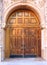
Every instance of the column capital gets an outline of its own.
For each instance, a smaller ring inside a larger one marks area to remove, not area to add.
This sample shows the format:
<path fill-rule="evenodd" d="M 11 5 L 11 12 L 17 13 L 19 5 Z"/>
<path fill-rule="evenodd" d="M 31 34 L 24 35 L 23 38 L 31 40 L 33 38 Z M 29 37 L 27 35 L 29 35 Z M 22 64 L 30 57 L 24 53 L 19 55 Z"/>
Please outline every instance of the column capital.
<path fill-rule="evenodd" d="M 41 31 L 42 30 L 46 29 L 46 27 L 41 27 Z"/>

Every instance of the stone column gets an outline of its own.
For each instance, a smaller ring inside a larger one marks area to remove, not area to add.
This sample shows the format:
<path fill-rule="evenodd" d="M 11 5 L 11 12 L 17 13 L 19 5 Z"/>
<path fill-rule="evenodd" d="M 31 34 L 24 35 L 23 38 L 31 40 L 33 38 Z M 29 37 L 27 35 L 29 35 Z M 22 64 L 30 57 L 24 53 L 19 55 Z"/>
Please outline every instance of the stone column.
<path fill-rule="evenodd" d="M 45 60 L 47 60 L 47 0 L 46 0 L 45 7 L 45 19 L 46 27 L 45 38 L 45 43 L 46 41 L 45 46 Z"/>
<path fill-rule="evenodd" d="M 0 29 L 0 62 L 1 60 L 1 54 L 2 48 L 1 37 L 2 39 L 1 34 L 1 26 Z"/>
<path fill-rule="evenodd" d="M 5 41 L 4 30 L 1 26 L 0 33 L 0 61 L 4 60 L 4 53 L 5 43 L 4 45 Z"/>
<path fill-rule="evenodd" d="M 41 56 L 44 60 L 45 58 L 45 46 L 46 42 L 45 35 L 46 37 L 45 32 L 46 32 L 45 28 L 41 30 Z"/>
<path fill-rule="evenodd" d="M 5 54 L 4 56 L 5 48 L 4 50 L 5 47 L 5 43 L 4 45 L 5 41 L 5 34 L 3 33 L 5 33 L 3 28 L 1 26 L 0 33 L 0 61 L 4 60 Z"/>
<path fill-rule="evenodd" d="M 3 26 L 5 26 L 1 24 L 4 24 L 3 17 L 3 0 L 0 0 L 0 61 L 3 60 L 4 60 L 4 51 L 5 45 L 4 47 L 5 43 L 4 45 L 5 41 L 4 31 Z"/>
<path fill-rule="evenodd" d="M 0 46 L 0 63 L 1 61 L 1 54 L 2 46 Z"/>
<path fill-rule="evenodd" d="M 1 32 L 2 34 L 1 29 L 2 23 L 1 25 L 2 21 L 2 0 L 0 0 L 0 62 L 2 57 L 1 58 L 2 53 L 1 55 L 2 47 L 2 43 L 1 40 L 2 42 L 2 37 Z"/>
<path fill-rule="evenodd" d="M 45 46 L 45 58 L 47 61 L 47 29 L 46 27 L 45 38 L 46 41 Z"/>

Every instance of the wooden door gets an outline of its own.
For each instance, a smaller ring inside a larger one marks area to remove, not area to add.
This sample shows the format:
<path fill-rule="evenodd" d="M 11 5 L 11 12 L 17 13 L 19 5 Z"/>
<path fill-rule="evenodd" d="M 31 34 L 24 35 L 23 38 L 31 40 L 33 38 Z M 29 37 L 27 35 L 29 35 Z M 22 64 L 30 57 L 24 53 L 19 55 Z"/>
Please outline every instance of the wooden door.
<path fill-rule="evenodd" d="M 27 57 L 34 57 L 41 56 L 41 51 L 40 53 L 41 48 L 40 50 L 41 44 L 39 43 L 41 43 L 39 38 L 41 38 L 37 36 L 40 36 L 41 32 L 40 33 L 40 29 L 34 28 L 28 27 L 30 28 L 25 28 L 24 31 L 24 56 Z"/>
<path fill-rule="evenodd" d="M 15 11 L 14 14 L 13 12 L 11 16 L 10 14 L 10 16 L 7 23 L 6 29 L 9 28 L 9 39 L 10 41 L 9 40 L 10 50 L 10 56 L 8 57 L 34 57 L 42 55 L 41 54 L 41 34 L 40 23 L 38 19 L 38 18 L 33 11 L 27 10 L 17 10 L 19 11 Z M 7 46 L 7 43 L 6 44 Z M 7 50 L 6 49 L 6 51 L 7 51 Z"/>
<path fill-rule="evenodd" d="M 24 52 L 23 43 L 23 29 L 21 28 L 10 28 L 10 57 L 23 57 L 24 53 L 23 50 Z M 12 34 L 11 35 L 11 33 L 12 33 Z"/>

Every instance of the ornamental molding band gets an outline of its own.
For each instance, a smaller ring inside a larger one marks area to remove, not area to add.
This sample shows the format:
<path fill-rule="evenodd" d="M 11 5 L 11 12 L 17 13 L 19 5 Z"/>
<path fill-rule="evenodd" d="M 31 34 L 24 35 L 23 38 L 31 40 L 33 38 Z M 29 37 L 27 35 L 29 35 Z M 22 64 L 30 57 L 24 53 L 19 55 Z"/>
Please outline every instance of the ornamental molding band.
<path fill-rule="evenodd" d="M 28 2 L 32 3 L 36 5 L 40 5 L 38 6 L 41 7 L 45 5 L 46 1 L 47 0 L 3 0 L 3 5 L 5 10 L 8 6 L 9 6 L 14 3 L 19 3 L 19 2 L 23 3 L 27 3 Z"/>
<path fill-rule="evenodd" d="M 5 17 L 3 18 L 4 23 L 2 22 L 2 26 L 4 29 L 5 25 L 7 24 L 5 23 L 7 19 L 7 17 L 9 14 L 8 13 L 10 13 L 10 11 L 12 11 L 12 9 L 15 9 L 15 7 L 19 6 L 19 5 L 27 5 L 27 6 L 30 6 L 31 8 L 35 9 L 35 11 L 37 11 L 41 19 L 40 20 L 43 21 L 43 22 L 41 22 L 42 27 L 45 27 L 45 22 L 44 22 L 44 18 L 42 14 L 41 8 L 40 9 L 39 0 L 37 1 L 37 0 L 26 0 L 26 3 L 25 0 L 15 0 L 15 2 L 12 3 L 12 0 L 9 1 L 9 0 L 3 0 L 3 2 L 6 2 L 4 3 L 5 6 L 4 7 L 3 13 L 5 14 L 3 16 Z M 5 3 L 7 3 L 5 4 Z M 38 3 L 36 4 L 36 3 Z M 23 1 L 24 1 L 24 2 Z M 31 2 L 30 2 L 31 1 Z M 7 5 L 8 4 L 8 5 Z"/>

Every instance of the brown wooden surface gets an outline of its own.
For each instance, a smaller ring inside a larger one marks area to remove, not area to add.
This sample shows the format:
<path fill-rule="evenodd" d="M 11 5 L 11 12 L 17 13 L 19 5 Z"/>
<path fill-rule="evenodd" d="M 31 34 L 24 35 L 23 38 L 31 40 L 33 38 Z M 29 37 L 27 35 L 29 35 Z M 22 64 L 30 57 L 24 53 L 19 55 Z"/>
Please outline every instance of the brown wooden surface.
<path fill-rule="evenodd" d="M 36 56 L 41 56 L 41 29 L 40 29 L 40 23 L 37 17 L 36 17 L 36 15 L 34 14 L 34 12 L 28 10 L 26 11 L 26 10 L 18 10 L 18 11 L 16 11 L 16 12 L 12 13 L 12 15 L 10 15 L 9 19 L 8 19 L 7 25 L 8 25 L 9 30 L 7 29 L 7 26 L 6 26 L 6 35 L 8 35 L 8 37 L 6 37 L 6 41 L 9 41 L 9 42 L 6 42 L 6 51 L 5 52 L 6 52 L 6 56 L 9 56 L 9 55 L 23 55 L 24 56 L 24 55 L 36 55 Z M 8 55 L 7 55 L 7 50 L 8 48 L 7 48 L 7 44 L 10 44 L 8 45 L 10 50 L 9 50 L 10 52 L 8 52 Z M 7 33 L 9 31 L 9 33 Z M 9 38 L 9 40 L 7 38 Z M 7 30 L 8 30 L 8 31 Z"/>

